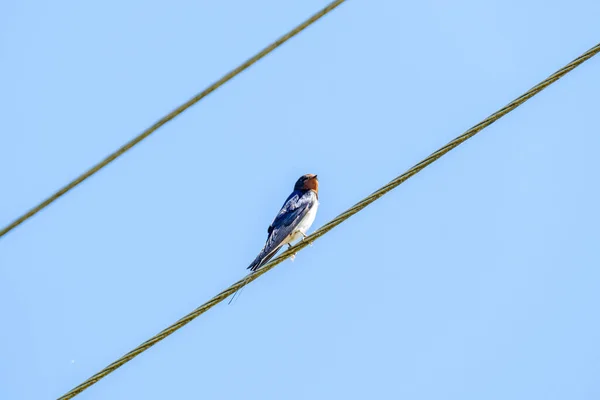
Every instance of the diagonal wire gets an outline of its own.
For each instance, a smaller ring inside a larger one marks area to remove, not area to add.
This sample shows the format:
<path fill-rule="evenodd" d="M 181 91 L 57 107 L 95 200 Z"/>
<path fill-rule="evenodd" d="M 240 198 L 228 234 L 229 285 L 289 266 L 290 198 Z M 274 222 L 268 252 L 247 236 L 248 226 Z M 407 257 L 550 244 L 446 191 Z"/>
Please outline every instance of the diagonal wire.
<path fill-rule="evenodd" d="M 315 22 L 343 3 L 346 0 L 335 0 L 302 23 L 269 45 L 239 66 L 228 73 L 204 90 L 181 105 L 159 120 L 150 127 L 69 183 L 2 229 L 0 233 L 1 238 L 27 220 L 48 206 L 62 196 L 96 173 L 139 143 L 161 127 L 179 115 L 245 70 Z"/>
<path fill-rule="evenodd" d="M 289 249 L 257 271 L 240 280 L 173 324 L 120 358 L 58 399 L 60 400 L 70 399 L 123 365 L 190 322 L 246 285 L 255 280 L 295 253 L 302 249 L 375 201 L 404 182 L 441 157 L 522 104 L 581 64 L 600 52 L 600 43 L 589 50 L 507 105 L 427 157 L 404 173 L 353 206 L 316 231 L 303 241 Z"/>

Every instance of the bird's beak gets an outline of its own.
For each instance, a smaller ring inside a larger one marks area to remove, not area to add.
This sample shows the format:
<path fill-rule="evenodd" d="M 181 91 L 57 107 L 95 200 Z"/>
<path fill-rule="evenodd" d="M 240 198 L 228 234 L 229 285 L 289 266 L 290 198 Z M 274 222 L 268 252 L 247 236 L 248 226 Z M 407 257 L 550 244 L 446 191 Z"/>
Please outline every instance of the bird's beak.
<path fill-rule="evenodd" d="M 315 174 L 314 179 L 317 179 L 317 175 L 316 176 Z"/>

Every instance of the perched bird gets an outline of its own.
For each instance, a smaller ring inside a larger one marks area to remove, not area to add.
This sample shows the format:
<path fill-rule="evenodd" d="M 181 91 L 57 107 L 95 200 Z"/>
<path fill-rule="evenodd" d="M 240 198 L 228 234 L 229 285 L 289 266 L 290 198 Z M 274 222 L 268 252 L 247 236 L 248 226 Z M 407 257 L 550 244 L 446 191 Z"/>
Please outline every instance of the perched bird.
<path fill-rule="evenodd" d="M 263 248 L 257 257 L 248 267 L 251 271 L 255 271 L 265 264 L 277 253 L 280 248 L 286 244 L 291 247 L 291 242 L 306 237 L 306 232 L 310 227 L 314 221 L 318 207 L 318 185 L 317 175 L 307 174 L 299 178 L 294 186 L 294 190 L 286 200 L 281 209 L 268 228 L 268 237 Z"/>

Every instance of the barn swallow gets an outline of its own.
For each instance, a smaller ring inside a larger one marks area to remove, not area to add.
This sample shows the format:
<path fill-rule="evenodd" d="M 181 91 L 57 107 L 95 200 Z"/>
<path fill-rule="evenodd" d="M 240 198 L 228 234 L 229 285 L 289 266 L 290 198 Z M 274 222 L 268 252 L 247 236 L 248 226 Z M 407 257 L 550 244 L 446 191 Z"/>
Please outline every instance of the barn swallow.
<path fill-rule="evenodd" d="M 263 248 L 257 257 L 247 268 L 252 271 L 256 271 L 270 260 L 277 253 L 280 248 L 286 244 L 291 248 L 291 243 L 298 239 L 307 237 L 306 232 L 314 222 L 319 204 L 318 199 L 318 189 L 319 185 L 317 175 L 307 174 L 299 178 L 295 184 L 294 190 L 286 200 L 281 209 L 268 228 L 268 237 Z"/>

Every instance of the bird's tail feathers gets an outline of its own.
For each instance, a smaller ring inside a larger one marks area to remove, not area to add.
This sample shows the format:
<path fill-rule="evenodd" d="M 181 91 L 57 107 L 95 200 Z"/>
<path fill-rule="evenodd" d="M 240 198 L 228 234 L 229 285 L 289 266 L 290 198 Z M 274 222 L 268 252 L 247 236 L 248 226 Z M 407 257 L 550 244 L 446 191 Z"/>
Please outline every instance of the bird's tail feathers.
<path fill-rule="evenodd" d="M 273 258 L 278 251 L 281 247 L 281 245 L 276 248 L 269 251 L 266 247 L 262 250 L 256 258 L 247 268 L 253 272 L 257 270 Z"/>
<path fill-rule="evenodd" d="M 281 245 L 267 253 L 267 246 L 264 247 L 256 258 L 247 268 L 253 272 L 257 270 L 269 261 L 277 252 L 281 246 Z M 242 290 L 244 286 L 242 288 L 236 291 L 233 295 L 228 304 L 232 303 L 236 297 L 237 294 Z"/>

